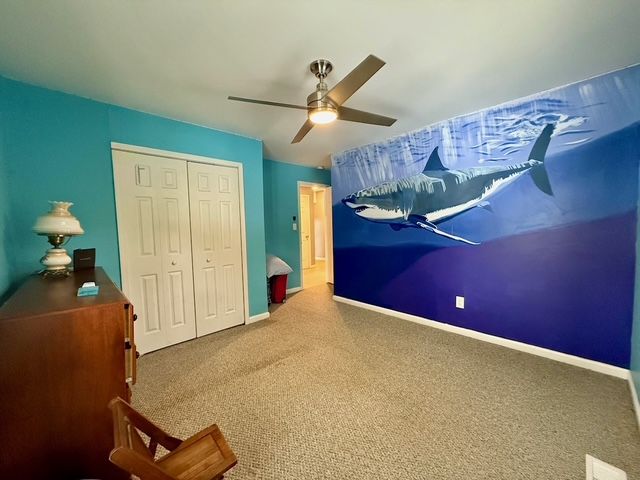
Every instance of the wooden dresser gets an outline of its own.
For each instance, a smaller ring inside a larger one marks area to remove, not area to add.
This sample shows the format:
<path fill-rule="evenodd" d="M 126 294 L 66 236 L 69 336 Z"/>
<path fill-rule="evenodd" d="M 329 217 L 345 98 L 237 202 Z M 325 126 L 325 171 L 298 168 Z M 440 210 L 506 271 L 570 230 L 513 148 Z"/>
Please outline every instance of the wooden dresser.
<path fill-rule="evenodd" d="M 107 460 L 113 445 L 113 428 L 108 402 L 117 395 L 128 401 L 130 397 L 129 383 L 135 383 L 136 348 L 133 339 L 134 308 L 101 268 L 73 272 L 70 277 L 62 279 L 46 279 L 33 275 L 10 297 L 0 310 L 0 479 L 77 479 L 84 478 L 113 479 L 128 478 L 125 474 Z M 86 281 L 94 281 L 100 288 L 99 295 L 91 297 L 77 297 L 77 289 Z"/>

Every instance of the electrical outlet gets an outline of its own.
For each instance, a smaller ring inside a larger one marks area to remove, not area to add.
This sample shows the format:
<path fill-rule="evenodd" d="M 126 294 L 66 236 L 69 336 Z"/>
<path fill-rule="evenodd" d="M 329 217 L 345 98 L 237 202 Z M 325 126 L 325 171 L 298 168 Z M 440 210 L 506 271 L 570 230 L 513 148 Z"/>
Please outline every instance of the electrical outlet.
<path fill-rule="evenodd" d="M 627 476 L 625 472 L 620 469 L 595 458 L 587 454 L 586 457 L 586 480 L 627 480 Z"/>
<path fill-rule="evenodd" d="M 295 231 L 297 231 L 297 224 L 295 223 L 292 224 L 292 229 Z"/>
<path fill-rule="evenodd" d="M 456 308 L 463 309 L 465 308 L 465 298 L 462 296 L 456 296 L 455 301 Z"/>

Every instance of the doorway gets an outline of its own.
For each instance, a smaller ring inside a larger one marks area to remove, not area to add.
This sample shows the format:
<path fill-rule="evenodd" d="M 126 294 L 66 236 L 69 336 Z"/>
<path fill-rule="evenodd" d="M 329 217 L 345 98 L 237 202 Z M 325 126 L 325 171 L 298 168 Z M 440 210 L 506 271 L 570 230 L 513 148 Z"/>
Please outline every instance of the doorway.
<path fill-rule="evenodd" d="M 299 225 L 300 263 L 302 270 L 302 289 L 310 287 L 333 282 L 333 255 L 331 208 L 331 189 L 328 185 L 303 182 L 298 182 Z"/>

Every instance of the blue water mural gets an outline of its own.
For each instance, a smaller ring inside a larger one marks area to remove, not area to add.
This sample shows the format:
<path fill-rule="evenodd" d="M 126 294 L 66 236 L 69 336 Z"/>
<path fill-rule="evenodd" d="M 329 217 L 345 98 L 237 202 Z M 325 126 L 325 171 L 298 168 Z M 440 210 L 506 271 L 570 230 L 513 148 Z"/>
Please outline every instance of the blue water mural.
<path fill-rule="evenodd" d="M 334 205 L 335 291 L 336 295 L 624 367 L 629 365 L 635 253 L 635 233 L 640 153 L 640 66 L 636 66 L 460 117 L 381 142 L 333 155 L 332 177 Z M 455 295 L 466 296 L 466 309 L 455 309 Z"/>
<path fill-rule="evenodd" d="M 443 165 L 438 153 L 438 146 L 433 150 L 422 172 L 397 180 L 384 182 L 378 185 L 360 190 L 342 199 L 342 203 L 353 210 L 356 215 L 372 222 L 388 224 L 395 232 L 404 228 L 420 228 L 449 239 L 473 245 L 478 243 L 439 229 L 438 224 L 477 207 L 493 211 L 488 200 L 509 184 L 527 172 L 531 173 L 532 178 L 539 190 L 549 195 L 553 195 L 545 163 L 546 152 L 555 126 L 550 123 L 545 126 L 533 145 L 527 161 L 520 164 L 470 167 L 462 170 L 448 168 Z"/>

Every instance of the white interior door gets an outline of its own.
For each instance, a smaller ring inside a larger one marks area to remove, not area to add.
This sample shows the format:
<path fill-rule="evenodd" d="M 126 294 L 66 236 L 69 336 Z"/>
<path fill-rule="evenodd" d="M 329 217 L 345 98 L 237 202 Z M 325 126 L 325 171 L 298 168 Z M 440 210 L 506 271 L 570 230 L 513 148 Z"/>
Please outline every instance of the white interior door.
<path fill-rule="evenodd" d="M 325 211 L 325 258 L 326 262 L 325 266 L 326 270 L 326 282 L 333 284 L 334 282 L 333 259 L 333 234 L 332 211 L 332 191 L 331 187 L 327 187 L 324 191 Z"/>
<path fill-rule="evenodd" d="M 134 305 L 138 318 L 134 325 L 137 347 L 142 354 L 196 337 L 191 249 L 187 168 L 185 161 L 137 153 L 113 150 L 113 158 L 119 241 L 123 291 Z"/>
<path fill-rule="evenodd" d="M 231 167 L 193 163 L 188 163 L 192 236 L 192 250 L 194 274 L 196 317 L 198 337 L 244 323 L 244 305 L 241 222 L 240 217 L 240 192 L 238 170 Z"/>
<path fill-rule="evenodd" d="M 302 259 L 303 269 L 310 268 L 311 266 L 311 237 L 310 239 L 311 231 L 311 212 L 310 195 L 306 194 L 300 194 L 300 221 L 301 229 L 300 233 L 301 237 L 301 241 Z"/>

